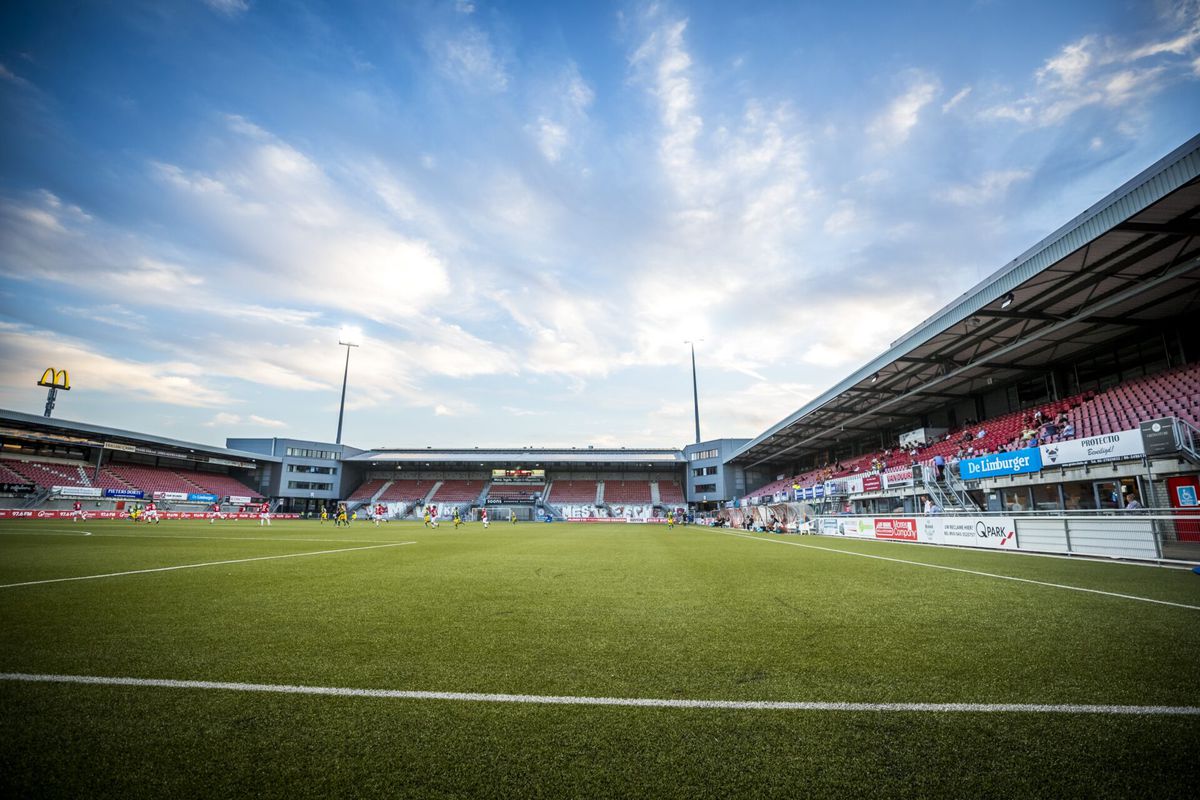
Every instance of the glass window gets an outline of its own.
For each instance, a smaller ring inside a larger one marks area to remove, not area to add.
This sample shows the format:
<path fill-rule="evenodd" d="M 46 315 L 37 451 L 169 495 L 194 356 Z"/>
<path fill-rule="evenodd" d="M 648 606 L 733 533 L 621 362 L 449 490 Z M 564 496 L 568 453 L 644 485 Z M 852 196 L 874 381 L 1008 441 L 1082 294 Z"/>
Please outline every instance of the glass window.
<path fill-rule="evenodd" d="M 1013 512 L 1029 511 L 1031 507 L 1029 487 L 1013 487 L 1004 489 L 1001 491 L 1002 496 L 1003 510 Z"/>
<path fill-rule="evenodd" d="M 1094 488 L 1091 482 L 1068 482 L 1061 485 L 1065 509 L 1069 511 L 1078 510 L 1095 510 L 1097 506 L 1095 501 Z"/>
<path fill-rule="evenodd" d="M 1059 493 L 1059 484 L 1043 484 L 1032 486 L 1034 509 L 1040 511 L 1056 511 L 1062 509 Z"/>

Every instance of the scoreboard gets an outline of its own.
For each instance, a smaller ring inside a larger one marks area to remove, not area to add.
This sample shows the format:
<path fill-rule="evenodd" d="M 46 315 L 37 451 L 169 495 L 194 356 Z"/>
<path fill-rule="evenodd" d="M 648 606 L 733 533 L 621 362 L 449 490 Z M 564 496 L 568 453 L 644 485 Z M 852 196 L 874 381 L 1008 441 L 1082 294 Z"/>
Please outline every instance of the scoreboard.
<path fill-rule="evenodd" d="M 492 470 L 492 481 L 502 483 L 506 482 L 511 483 L 545 483 L 545 469 L 528 469 L 516 468 L 514 469 L 496 469 Z"/>

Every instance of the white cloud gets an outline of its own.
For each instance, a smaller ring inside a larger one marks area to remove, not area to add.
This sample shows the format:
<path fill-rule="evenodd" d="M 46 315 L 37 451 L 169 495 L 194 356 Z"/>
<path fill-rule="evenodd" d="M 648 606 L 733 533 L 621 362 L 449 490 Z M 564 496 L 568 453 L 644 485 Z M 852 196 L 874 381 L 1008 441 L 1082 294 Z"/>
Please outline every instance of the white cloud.
<path fill-rule="evenodd" d="M 0 79 L 21 87 L 29 87 L 33 85 L 26 79 L 13 73 L 6 65 L 0 62 Z"/>
<path fill-rule="evenodd" d="M 978 206 L 1000 199 L 1014 183 L 1026 180 L 1033 174 L 1027 169 L 1012 169 L 985 172 L 976 183 L 950 186 L 936 193 L 939 200 L 960 206 Z"/>
<path fill-rule="evenodd" d="M 288 424 L 284 421 L 272 419 L 252 414 L 245 417 L 229 412 L 218 412 L 213 418 L 202 424 L 206 427 L 226 429 L 232 427 L 287 428 Z"/>
<path fill-rule="evenodd" d="M 7 367 L 0 375 L 0 386 L 11 396 L 23 393 L 29 383 L 28 376 L 41 373 L 47 365 L 69 369 L 74 393 L 96 392 L 180 406 L 199 407 L 220 407 L 229 405 L 234 401 L 226 392 L 205 382 L 203 369 L 194 363 L 181 361 L 144 362 L 110 356 L 96 350 L 87 343 L 49 331 L 8 323 L 0 323 L 0 358 Z"/>
<path fill-rule="evenodd" d="M 891 102 L 885 111 L 868 126 L 867 132 L 876 146 L 887 147 L 904 143 L 918 123 L 921 111 L 932 102 L 940 91 L 940 86 L 937 80 L 916 72 L 911 79 L 911 85 L 906 91 Z"/>
<path fill-rule="evenodd" d="M 205 4 L 214 10 L 227 16 L 233 17 L 243 13 L 249 10 L 249 4 L 248 0 L 204 0 Z"/>
<path fill-rule="evenodd" d="M 487 33 L 475 27 L 469 27 L 454 34 L 434 39 L 430 45 L 438 70 L 446 77 L 468 88 L 491 92 L 504 92 L 508 87 L 510 79 L 502 61 L 495 51 Z"/>
<path fill-rule="evenodd" d="M 539 148 L 543 155 L 548 161 L 555 162 L 560 159 L 569 141 L 569 135 L 566 127 L 543 116 L 538 119 L 536 127 L 536 136 Z"/>
<path fill-rule="evenodd" d="M 942 113 L 947 113 L 952 110 L 963 101 L 972 93 L 972 86 L 966 86 L 958 92 L 948 101 L 942 105 Z"/>
<path fill-rule="evenodd" d="M 540 109 L 536 122 L 526 126 L 526 130 L 532 135 L 545 159 L 552 163 L 558 162 L 572 143 L 575 132 L 587 123 L 587 110 L 594 100 L 594 92 L 581 75 L 576 64 L 572 62 L 567 65 L 559 76 L 538 92 L 540 96 L 537 104 Z"/>
<path fill-rule="evenodd" d="M 981 112 L 982 118 L 1010 120 L 1026 126 L 1043 127 L 1059 125 L 1081 109 L 1100 107 L 1122 112 L 1127 116 L 1172 82 L 1200 74 L 1196 67 L 1200 60 L 1185 62 L 1200 44 L 1200 10 L 1195 3 L 1181 3 L 1163 17 L 1166 31 L 1148 41 L 1141 42 L 1088 35 L 1066 45 L 1034 72 L 1034 87 L 1020 98 L 990 105 Z"/>

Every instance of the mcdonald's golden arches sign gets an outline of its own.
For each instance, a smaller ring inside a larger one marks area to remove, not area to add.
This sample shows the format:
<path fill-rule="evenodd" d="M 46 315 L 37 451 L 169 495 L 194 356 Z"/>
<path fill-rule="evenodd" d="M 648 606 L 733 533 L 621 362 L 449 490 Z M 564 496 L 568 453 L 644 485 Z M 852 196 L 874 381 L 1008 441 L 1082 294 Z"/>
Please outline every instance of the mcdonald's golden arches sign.
<path fill-rule="evenodd" d="M 52 367 L 48 367 L 44 372 L 41 378 L 38 382 L 39 386 L 66 390 L 70 390 L 70 382 L 69 375 L 66 369 L 56 370 Z"/>

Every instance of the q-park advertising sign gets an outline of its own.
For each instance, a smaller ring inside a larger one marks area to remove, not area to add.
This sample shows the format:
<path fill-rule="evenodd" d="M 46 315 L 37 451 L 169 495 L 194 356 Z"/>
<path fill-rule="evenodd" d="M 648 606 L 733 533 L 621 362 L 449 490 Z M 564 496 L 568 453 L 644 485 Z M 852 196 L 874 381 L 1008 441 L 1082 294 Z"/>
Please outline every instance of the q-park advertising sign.
<path fill-rule="evenodd" d="M 1015 520 L 1010 517 L 932 517 L 935 542 L 940 533 L 940 544 L 999 549 L 1016 549 L 1016 531 Z"/>

